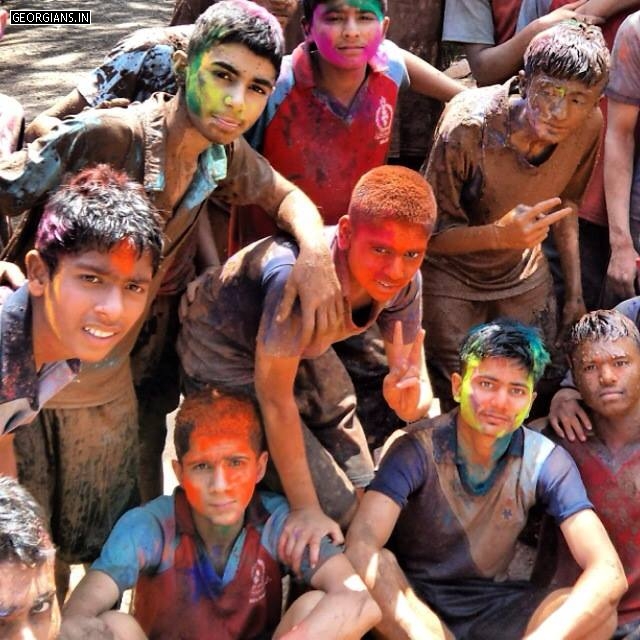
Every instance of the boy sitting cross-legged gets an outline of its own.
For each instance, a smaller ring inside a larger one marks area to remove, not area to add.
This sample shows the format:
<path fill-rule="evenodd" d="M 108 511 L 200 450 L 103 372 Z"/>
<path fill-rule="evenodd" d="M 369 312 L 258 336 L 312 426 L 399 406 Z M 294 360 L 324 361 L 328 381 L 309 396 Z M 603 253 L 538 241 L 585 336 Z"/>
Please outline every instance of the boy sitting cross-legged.
<path fill-rule="evenodd" d="M 96 562 L 69 599 L 63 613 L 63 639 L 84 638 L 83 632 L 100 616 L 117 638 L 202 639 L 213 633 L 220 640 L 249 640 L 262 637 L 358 639 L 379 619 L 379 610 L 339 549 L 323 539 L 319 562 L 313 570 L 306 558 L 301 569 L 306 582 L 317 589 L 298 598 L 280 621 L 282 564 L 276 547 L 288 512 L 286 501 L 279 495 L 254 490 L 265 473 L 268 453 L 264 450 L 261 424 L 253 401 L 239 396 L 222 396 L 208 389 L 187 398 L 178 413 L 174 437 L 177 459 L 172 463 L 180 484 L 173 497 L 163 496 L 124 515 L 115 527 Z M 124 589 L 136 586 L 134 618 L 110 610 Z"/>
<path fill-rule="evenodd" d="M 223 267 L 210 270 L 199 279 L 187 296 L 177 348 L 185 374 L 186 394 L 207 386 L 256 395 L 262 412 L 269 450 L 292 511 L 284 536 L 293 566 L 309 542 L 312 561 L 316 558 L 319 537 L 330 532 L 335 542 L 342 539 L 338 525 L 347 526 L 356 506 L 355 489 L 365 487 L 373 478 L 373 465 L 361 425 L 356 416 L 352 381 L 331 345 L 363 332 L 376 323 L 380 327 L 391 370 L 384 382 L 384 398 L 402 420 L 414 420 L 427 414 L 432 397 L 422 351 L 420 267 L 435 217 L 435 205 L 429 184 L 416 172 L 403 167 L 380 166 L 363 175 L 354 188 L 347 215 L 341 216 L 338 226 L 326 229 L 326 242 L 330 247 L 347 309 L 343 316 L 318 326 L 311 338 L 305 337 L 298 308 L 282 323 L 276 317 L 284 286 L 299 251 L 291 237 L 266 237 L 234 255 Z"/>

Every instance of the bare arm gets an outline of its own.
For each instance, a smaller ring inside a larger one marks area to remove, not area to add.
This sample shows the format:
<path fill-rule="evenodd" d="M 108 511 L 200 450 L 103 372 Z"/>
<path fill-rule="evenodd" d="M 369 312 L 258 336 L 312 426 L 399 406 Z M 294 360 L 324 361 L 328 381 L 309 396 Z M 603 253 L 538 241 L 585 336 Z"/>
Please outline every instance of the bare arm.
<path fill-rule="evenodd" d="M 503 82 L 521 69 L 525 50 L 532 38 L 546 29 L 562 21 L 575 17 L 577 10 L 585 4 L 586 0 L 579 0 L 559 8 L 552 12 L 533 21 L 507 41 L 498 45 L 476 44 L 466 44 L 465 50 L 472 73 L 480 86 Z M 596 24 L 603 22 L 595 16 L 588 16 Z M 585 17 L 584 13 L 581 17 Z"/>
<path fill-rule="evenodd" d="M 358 640 L 381 619 L 381 614 L 379 608 L 345 556 L 341 554 L 328 559 L 314 575 L 310 585 L 324 593 L 312 610 L 286 634 L 273 636 L 284 640 L 306 640 L 316 638 L 329 638 L 337 640 Z"/>
<path fill-rule="evenodd" d="M 623 299 L 635 295 L 634 283 L 636 278 L 636 260 L 638 256 L 631 236 L 629 220 L 631 186 L 633 178 L 635 141 L 634 133 L 639 111 L 639 106 L 620 103 L 609 97 L 608 106 L 608 119 L 605 140 L 604 173 L 604 181 L 609 227 L 609 236 L 611 248 L 611 256 L 607 273 L 607 277 L 613 291 Z"/>
<path fill-rule="evenodd" d="M 278 357 L 267 354 L 258 338 L 255 365 L 255 387 L 262 414 L 269 451 L 292 511 L 279 541 L 279 555 L 298 572 L 305 546 L 309 545 L 311 563 L 313 567 L 318 560 L 320 540 L 325 535 L 329 535 L 334 542 L 341 543 L 343 538 L 339 525 L 324 514 L 320 507 L 306 455 L 299 412 L 294 397 L 294 381 L 299 363 L 299 357 Z"/>
<path fill-rule="evenodd" d="M 449 77 L 419 57 L 403 49 L 404 58 L 411 84 L 411 90 L 413 91 L 441 101 L 446 102 L 463 90 L 465 86 Z"/>
<path fill-rule="evenodd" d="M 560 527 L 574 558 L 583 570 L 566 601 L 533 631 L 527 638 L 533 640 L 552 638 L 583 638 L 596 631 L 606 620 L 615 615 L 618 602 L 627 589 L 627 583 L 622 565 L 614 548 L 601 522 L 592 510 L 584 510 L 575 514 L 563 522 Z"/>
<path fill-rule="evenodd" d="M 118 586 L 112 578 L 100 571 L 89 570 L 72 593 L 62 611 L 62 624 L 60 636 L 60 640 L 84 640 L 88 638 L 109 640 L 115 637 L 106 624 L 99 619 L 100 615 L 109 611 L 116 603 L 120 595 Z"/>
<path fill-rule="evenodd" d="M 30 142 L 47 133 L 65 116 L 77 114 L 89 105 L 83 96 L 79 93 L 77 89 L 73 89 L 70 93 L 59 99 L 50 107 L 38 115 L 27 127 L 25 131 L 25 141 Z"/>
<path fill-rule="evenodd" d="M 587 0 L 587 2 L 576 10 L 576 14 L 598 16 L 606 19 L 615 14 L 624 10 L 636 7 L 640 7 L 640 0 Z"/>
<path fill-rule="evenodd" d="M 343 317 L 344 301 L 330 251 L 324 239 L 322 218 L 313 202 L 299 189 L 277 173 L 275 184 L 275 194 L 283 195 L 276 213 L 276 222 L 280 228 L 294 236 L 300 249 L 300 253 L 286 286 L 284 296 L 278 312 L 278 317 L 283 320 L 289 315 L 296 298 L 300 300 L 303 322 L 303 339 L 306 343 L 311 337 L 313 331 L 324 332 Z"/>
<path fill-rule="evenodd" d="M 559 198 L 550 198 L 531 207 L 519 205 L 494 223 L 475 226 L 458 226 L 447 229 L 432 236 L 429 245 L 429 253 L 434 254 L 462 254 L 470 252 L 486 250 L 522 249 L 535 247 L 547 237 L 549 227 L 571 213 L 571 208 L 565 208 L 555 211 L 561 202 Z"/>
<path fill-rule="evenodd" d="M 382 611 L 382 621 L 376 628 L 387 640 L 421 640 L 425 638 L 453 638 L 434 613 L 414 593 L 393 555 L 383 548 L 392 533 L 400 513 L 400 507 L 388 497 L 376 491 L 370 491 L 365 494 L 347 533 L 346 555 L 362 579 Z"/>
<path fill-rule="evenodd" d="M 586 312 L 583 299 L 582 292 L 578 238 L 578 226 L 577 207 L 573 202 L 563 201 L 563 205 L 570 209 L 571 213 L 556 223 L 553 227 L 553 236 L 560 258 L 565 290 L 565 297 L 561 323 L 561 330 L 562 334 Z M 558 339 L 562 340 L 561 334 Z"/>

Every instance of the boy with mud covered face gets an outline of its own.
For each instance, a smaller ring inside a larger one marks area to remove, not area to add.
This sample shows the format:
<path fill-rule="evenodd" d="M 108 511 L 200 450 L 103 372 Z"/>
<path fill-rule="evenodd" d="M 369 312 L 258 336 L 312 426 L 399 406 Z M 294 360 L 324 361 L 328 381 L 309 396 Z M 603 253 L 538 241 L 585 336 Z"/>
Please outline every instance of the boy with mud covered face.
<path fill-rule="evenodd" d="M 392 445 L 367 491 L 347 533 L 347 555 L 383 611 L 383 620 L 378 629 L 387 638 L 470 638 L 507 640 L 561 638 L 608 639 L 615 627 L 617 601 L 626 589 L 624 572 L 603 526 L 592 510 L 576 466 L 565 451 L 540 434 L 522 426 L 535 396 L 534 387 L 550 358 L 536 330 L 510 320 L 499 320 L 472 328 L 460 348 L 460 372 L 452 376 L 452 392 L 461 407 L 432 420 L 423 421 L 413 426 Z M 530 509 L 540 503 L 559 525 L 582 572 L 573 588 L 560 591 L 538 588 L 527 582 L 505 580 L 505 574 Z"/>
<path fill-rule="evenodd" d="M 555 26 L 533 39 L 526 52 L 524 71 L 504 85 L 470 90 L 453 99 L 442 116 L 425 173 L 435 192 L 439 214 L 437 226 L 423 269 L 424 293 L 424 325 L 428 335 L 427 356 L 436 391 L 445 409 L 452 406 L 449 378 L 457 365 L 457 346 L 472 325 L 505 315 L 541 328 L 548 346 L 553 347 L 557 334 L 556 307 L 549 269 L 540 246 L 553 224 L 554 239 L 561 255 L 565 287 L 565 300 L 561 326 L 566 329 L 584 310 L 580 279 L 576 210 L 593 169 L 603 120 L 597 104 L 607 79 L 609 55 L 599 29 L 570 22 Z M 559 376 L 553 369 L 546 376 Z"/>

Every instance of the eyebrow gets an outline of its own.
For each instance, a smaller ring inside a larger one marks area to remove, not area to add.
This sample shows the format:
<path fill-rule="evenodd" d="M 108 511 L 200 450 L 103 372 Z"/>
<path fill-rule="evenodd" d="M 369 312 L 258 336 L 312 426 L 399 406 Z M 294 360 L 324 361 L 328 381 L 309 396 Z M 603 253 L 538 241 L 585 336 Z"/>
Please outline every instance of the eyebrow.
<path fill-rule="evenodd" d="M 94 273 L 98 275 L 106 276 L 110 275 L 111 271 L 98 267 L 92 263 L 83 263 L 82 260 L 78 260 L 75 264 L 76 269 L 90 272 Z M 152 278 L 143 277 L 137 278 L 133 278 L 128 279 L 128 282 L 132 282 L 138 284 L 147 284 L 151 282 Z"/>
<path fill-rule="evenodd" d="M 226 62 L 222 61 L 214 60 L 212 64 L 222 68 L 235 75 L 236 76 L 240 75 L 239 71 L 232 65 Z M 273 88 L 274 82 L 266 78 L 263 78 L 259 76 L 254 76 L 251 80 L 257 84 L 265 86 L 269 88 Z"/>

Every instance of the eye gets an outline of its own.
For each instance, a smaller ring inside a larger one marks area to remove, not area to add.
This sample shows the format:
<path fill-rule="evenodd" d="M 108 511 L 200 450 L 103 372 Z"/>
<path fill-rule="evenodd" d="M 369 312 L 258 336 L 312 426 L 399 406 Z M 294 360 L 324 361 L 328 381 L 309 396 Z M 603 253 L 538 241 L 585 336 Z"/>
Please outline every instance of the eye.
<path fill-rule="evenodd" d="M 378 246 L 379 247 L 372 247 L 373 252 L 380 255 L 385 255 L 389 254 L 389 252 L 387 248 Z"/>
<path fill-rule="evenodd" d="M 378 19 L 375 13 L 369 12 L 363 12 L 359 14 L 358 19 L 362 21 L 378 21 Z"/>
<path fill-rule="evenodd" d="M 209 466 L 208 463 L 204 462 L 199 462 L 201 463 L 197 463 L 192 466 L 192 470 L 197 471 L 195 472 L 200 472 L 209 470 Z"/>
<path fill-rule="evenodd" d="M 49 611 L 52 605 L 52 598 L 49 598 L 36 603 L 31 609 L 30 612 L 32 614 L 41 614 Z"/>
<path fill-rule="evenodd" d="M 232 458 L 228 460 L 228 465 L 233 468 L 237 468 L 242 467 L 245 463 L 246 462 L 244 458 Z"/>
<path fill-rule="evenodd" d="M 628 365 L 629 363 L 629 361 L 627 360 L 621 359 L 615 361 L 614 366 L 619 367 L 624 367 Z"/>
<path fill-rule="evenodd" d="M 511 390 L 511 395 L 518 397 L 523 397 L 526 393 L 525 389 L 523 389 L 519 387 L 513 387 Z"/>
<path fill-rule="evenodd" d="M 82 274 L 79 276 L 82 281 L 91 284 L 96 284 L 100 283 L 100 279 L 98 276 L 91 274 Z"/>
<path fill-rule="evenodd" d="M 144 294 L 145 292 L 145 288 L 136 283 L 131 282 L 126 285 L 127 290 L 137 294 Z"/>
<path fill-rule="evenodd" d="M 251 84 L 249 87 L 250 90 L 255 93 L 261 95 L 266 96 L 269 94 L 268 93 L 264 86 L 257 84 Z"/>
<path fill-rule="evenodd" d="M 491 381 L 487 380 L 480 380 L 478 383 L 480 387 L 481 388 L 485 389 L 489 389 L 493 387 L 493 383 Z"/>
<path fill-rule="evenodd" d="M 421 256 L 421 252 L 417 251 L 410 251 L 405 253 L 405 256 L 409 259 L 413 260 Z"/>
<path fill-rule="evenodd" d="M 232 80 L 231 79 L 231 75 L 228 71 L 224 70 L 217 69 L 212 72 L 212 76 L 213 75 L 217 78 L 228 81 Z"/>
<path fill-rule="evenodd" d="M 582 367 L 582 371 L 586 373 L 592 372 L 595 371 L 596 368 L 594 364 L 587 364 Z"/>

